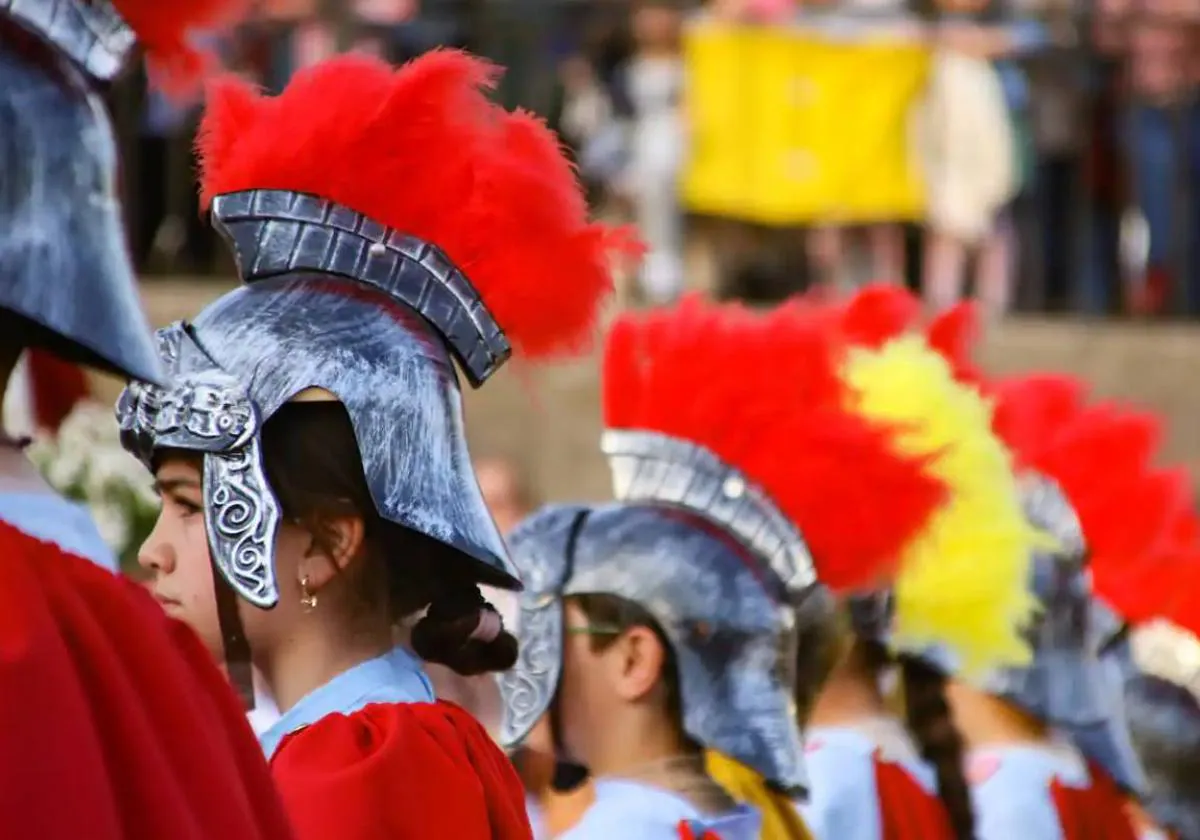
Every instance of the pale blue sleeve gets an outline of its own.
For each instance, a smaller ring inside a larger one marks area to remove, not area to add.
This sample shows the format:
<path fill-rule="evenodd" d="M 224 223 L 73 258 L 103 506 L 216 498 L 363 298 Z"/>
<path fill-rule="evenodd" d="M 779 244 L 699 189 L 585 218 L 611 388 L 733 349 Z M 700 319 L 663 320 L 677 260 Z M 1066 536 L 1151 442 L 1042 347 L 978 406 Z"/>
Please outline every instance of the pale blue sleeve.
<path fill-rule="evenodd" d="M 798 807 L 815 840 L 881 840 L 881 823 L 873 762 L 871 757 L 854 750 L 825 746 L 809 752 L 805 757 L 811 780 L 810 795 L 807 801 Z"/>
<path fill-rule="evenodd" d="M 647 819 L 645 814 L 625 812 L 622 808 L 592 807 L 571 829 L 559 836 L 559 840 L 680 840 L 678 822 L 667 819 Z"/>
<path fill-rule="evenodd" d="M 547 840 L 548 834 L 544 821 L 544 815 L 541 808 L 535 799 L 531 796 L 527 796 L 526 801 L 526 810 L 532 832 L 533 840 Z"/>
<path fill-rule="evenodd" d="M 1065 840 L 1058 814 L 1051 795 L 1048 782 L 1041 775 L 1024 772 L 1019 765 L 1006 765 L 981 784 L 973 788 L 972 795 L 975 814 L 975 837 L 980 840 Z"/>
<path fill-rule="evenodd" d="M 50 493 L 42 494 L 0 493 L 0 519 L 40 540 L 54 543 L 65 552 L 85 558 L 111 572 L 118 572 L 118 562 L 112 550 L 104 541 L 91 515 L 84 506 Z"/>

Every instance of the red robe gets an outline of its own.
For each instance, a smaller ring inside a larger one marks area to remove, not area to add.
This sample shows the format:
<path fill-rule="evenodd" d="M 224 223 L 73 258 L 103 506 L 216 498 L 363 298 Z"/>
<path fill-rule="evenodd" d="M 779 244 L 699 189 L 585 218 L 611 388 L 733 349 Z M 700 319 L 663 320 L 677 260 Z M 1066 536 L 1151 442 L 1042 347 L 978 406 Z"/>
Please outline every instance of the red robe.
<path fill-rule="evenodd" d="M 289 840 L 292 835 L 263 758 L 239 704 L 211 657 L 189 629 L 164 615 L 146 593 L 130 582 L 0 522 L 0 721 L 0 837 L 45 840 Z"/>
<path fill-rule="evenodd" d="M 271 760 L 272 772 L 300 840 L 428 840 L 457 838 L 487 840 L 531 840 L 532 836 L 525 807 L 525 792 L 513 766 L 476 719 L 452 703 L 376 703 L 350 715 L 332 714 L 286 737 Z"/>
<path fill-rule="evenodd" d="M 874 760 L 876 786 L 882 825 L 881 840 L 954 840 L 955 836 L 947 813 L 940 799 L 926 790 L 899 764 L 882 760 L 877 754 Z"/>
<path fill-rule="evenodd" d="M 1051 793 L 1066 840 L 1137 840 L 1137 833 L 1129 816 L 1124 797 L 1108 775 L 1094 766 L 1088 766 L 1092 782 L 1086 789 L 1074 788 L 1063 785 L 1055 779 L 1051 786 Z"/>

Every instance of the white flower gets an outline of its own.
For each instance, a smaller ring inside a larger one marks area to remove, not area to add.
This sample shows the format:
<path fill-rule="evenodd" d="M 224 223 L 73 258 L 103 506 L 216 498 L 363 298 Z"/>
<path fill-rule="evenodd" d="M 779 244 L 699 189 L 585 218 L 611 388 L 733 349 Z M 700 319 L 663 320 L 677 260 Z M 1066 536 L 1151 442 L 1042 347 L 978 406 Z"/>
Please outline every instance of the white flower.
<path fill-rule="evenodd" d="M 60 448 L 45 470 L 46 479 L 50 485 L 61 492 L 67 492 L 81 481 L 88 466 L 86 450 L 82 448 L 66 449 Z"/>
<path fill-rule="evenodd" d="M 110 548 L 118 555 L 124 552 L 130 539 L 129 528 L 129 518 L 126 511 L 122 506 L 105 501 L 97 501 L 90 504 L 91 513 L 101 537 Z"/>
<path fill-rule="evenodd" d="M 117 421 L 110 409 L 97 403 L 84 403 L 79 405 L 63 423 L 57 438 L 37 441 L 30 449 L 29 457 L 41 470 L 52 487 L 70 498 L 81 498 L 88 504 L 102 539 L 119 555 L 146 535 L 133 532 L 135 526 L 140 528 L 158 508 L 159 502 L 153 491 L 151 477 L 140 462 L 121 448 Z"/>
<path fill-rule="evenodd" d="M 89 449 L 97 444 L 106 443 L 117 443 L 119 439 L 119 430 L 112 410 L 99 403 L 87 401 L 79 404 L 64 421 L 60 427 L 57 434 L 59 447 L 65 450 L 81 447 Z"/>
<path fill-rule="evenodd" d="M 29 459 L 44 473 L 58 456 L 57 447 L 52 440 L 43 437 L 36 438 L 25 451 Z"/>
<path fill-rule="evenodd" d="M 96 446 L 89 462 L 83 491 L 89 499 L 106 497 L 115 491 L 126 490 L 135 492 L 138 485 L 149 487 L 149 478 L 143 466 L 131 455 L 119 447 L 110 445 Z"/>

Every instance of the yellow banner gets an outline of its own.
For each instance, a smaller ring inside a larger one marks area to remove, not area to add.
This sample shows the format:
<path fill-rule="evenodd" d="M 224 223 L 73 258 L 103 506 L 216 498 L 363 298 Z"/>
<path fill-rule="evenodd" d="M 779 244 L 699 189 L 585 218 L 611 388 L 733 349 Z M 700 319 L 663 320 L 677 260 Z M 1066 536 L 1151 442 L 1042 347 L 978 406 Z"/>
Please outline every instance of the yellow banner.
<path fill-rule="evenodd" d="M 823 221 L 853 223 L 921 218 L 925 192 L 908 150 L 910 114 L 923 89 L 929 62 L 927 49 L 915 44 L 878 41 L 836 41 L 798 29 L 730 25 L 703 21 L 690 25 L 685 42 L 687 85 L 686 110 L 690 128 L 690 158 L 682 183 L 683 201 L 690 211 L 774 225 L 789 225 Z"/>

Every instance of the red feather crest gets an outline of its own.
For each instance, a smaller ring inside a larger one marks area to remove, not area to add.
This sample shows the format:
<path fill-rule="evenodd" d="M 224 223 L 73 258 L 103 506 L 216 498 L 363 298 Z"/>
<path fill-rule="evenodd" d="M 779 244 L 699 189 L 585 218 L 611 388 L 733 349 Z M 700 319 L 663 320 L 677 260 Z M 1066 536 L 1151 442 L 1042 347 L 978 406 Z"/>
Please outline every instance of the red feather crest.
<path fill-rule="evenodd" d="M 211 56 L 195 47 L 190 40 L 194 35 L 213 32 L 236 23 L 244 17 L 249 7 L 248 0 L 114 0 L 114 4 L 121 16 L 133 31 L 144 50 L 154 79 L 166 91 L 179 94 L 194 91 L 205 71 L 212 68 L 214 62 Z"/>
<path fill-rule="evenodd" d="M 1085 385 L 1071 377 L 1043 375 L 1002 380 L 996 384 L 995 430 L 1013 451 L 1019 465 L 1056 480 L 1079 517 L 1089 551 L 1095 592 L 1126 620 L 1137 623 L 1163 614 L 1178 597 L 1184 562 L 1200 550 L 1189 477 L 1184 469 L 1168 470 L 1152 466 L 1162 437 L 1161 422 L 1150 414 L 1112 404 L 1088 403 Z"/>
<path fill-rule="evenodd" d="M 905 288 L 892 284 L 875 284 L 866 287 L 850 298 L 844 305 L 842 328 L 849 340 L 867 347 L 878 348 L 890 340 L 912 332 L 922 332 L 930 347 L 939 353 L 951 367 L 957 380 L 983 390 L 985 382 L 974 361 L 974 350 L 980 337 L 977 309 L 972 302 L 962 302 L 925 323 L 921 300 Z"/>
<path fill-rule="evenodd" d="M 878 349 L 891 340 L 920 328 L 922 316 L 922 306 L 919 299 L 902 287 L 891 284 L 874 284 L 865 287 L 843 302 L 842 329 L 849 341 L 873 349 Z"/>
<path fill-rule="evenodd" d="M 198 141 L 202 167 L 202 197 L 205 207 L 215 195 L 251 189 L 282 189 L 321 196 L 363 214 L 380 223 L 439 246 L 470 280 L 516 349 L 533 358 L 586 346 L 604 298 L 611 292 L 610 256 L 637 250 L 632 235 L 588 222 L 586 205 L 578 182 L 554 135 L 536 118 L 524 112 L 508 113 L 485 96 L 498 72 L 495 66 L 457 51 L 434 51 L 398 69 L 370 57 L 344 55 L 297 74 L 279 97 L 264 97 L 243 81 L 228 77 L 213 83 Z"/>
<path fill-rule="evenodd" d="M 892 432 L 845 411 L 845 391 L 837 372 L 842 352 L 836 309 L 794 302 L 762 315 L 735 305 L 720 306 L 689 298 L 675 309 L 619 316 L 607 339 L 603 375 L 605 424 L 610 428 L 647 430 L 669 435 L 703 446 L 758 484 L 804 535 L 822 580 L 838 592 L 871 585 L 892 574 L 901 547 L 919 531 L 944 496 L 945 487 L 926 473 L 922 460 L 897 457 L 890 442 Z"/>
<path fill-rule="evenodd" d="M 925 340 L 947 360 L 959 381 L 991 396 L 995 402 L 994 428 L 1021 466 L 1055 479 L 1079 516 L 1089 550 L 1095 591 L 1129 622 L 1136 623 L 1155 617 L 1168 617 L 1180 626 L 1200 632 L 1200 519 L 1194 511 L 1190 480 L 1185 470 L 1160 470 L 1151 465 L 1163 433 L 1158 420 L 1151 415 L 1112 405 L 1088 405 L 1085 385 L 1072 377 L 1041 375 L 994 382 L 987 379 L 973 360 L 979 334 L 975 306 L 967 302 L 951 309 L 924 325 Z M 919 302 L 911 293 L 894 286 L 875 286 L 860 292 L 845 305 L 841 328 L 852 341 L 875 347 L 903 333 L 922 328 Z"/>
<path fill-rule="evenodd" d="M 1165 581 L 1149 590 L 1151 596 L 1159 598 L 1158 602 L 1148 604 L 1154 608 L 1153 616 L 1162 618 L 1200 638 L 1200 516 L 1178 516 L 1174 521 L 1161 549 L 1162 566 L 1171 566 L 1171 584 Z"/>

